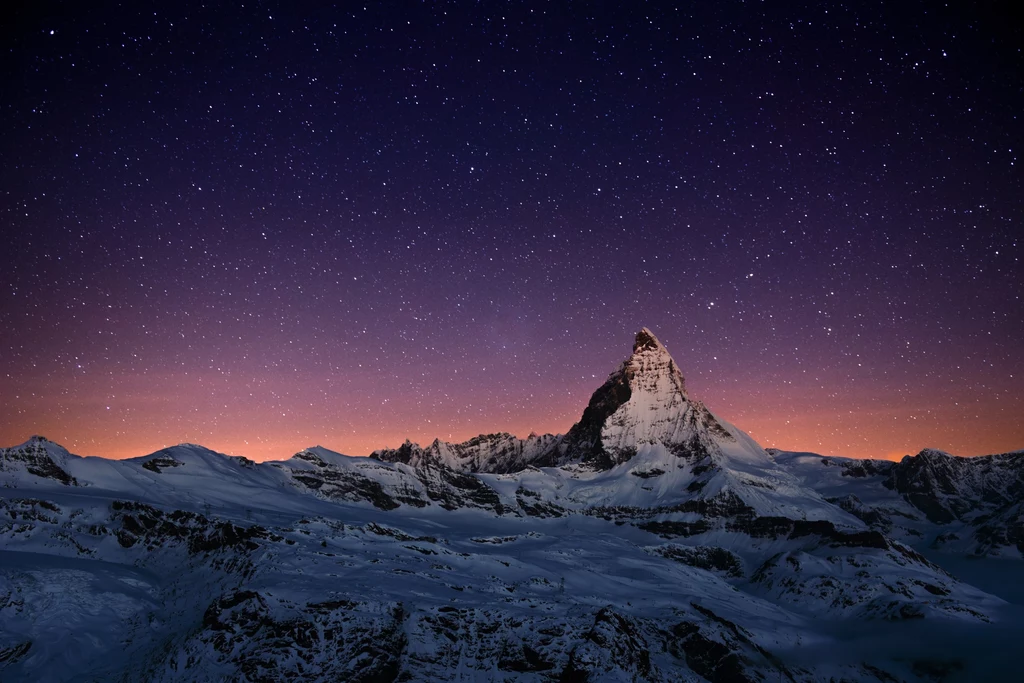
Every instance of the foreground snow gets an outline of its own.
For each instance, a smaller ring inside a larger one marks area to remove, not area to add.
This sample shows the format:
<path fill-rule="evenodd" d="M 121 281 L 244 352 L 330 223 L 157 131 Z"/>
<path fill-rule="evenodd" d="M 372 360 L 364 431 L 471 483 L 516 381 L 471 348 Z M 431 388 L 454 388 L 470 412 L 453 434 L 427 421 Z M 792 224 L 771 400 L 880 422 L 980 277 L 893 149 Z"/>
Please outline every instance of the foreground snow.
<path fill-rule="evenodd" d="M 631 355 L 596 392 L 580 422 L 565 436 L 486 435 L 462 444 L 409 444 L 370 458 L 351 458 L 320 447 L 305 449 L 286 461 L 260 464 L 186 444 L 124 462 L 79 457 L 40 437 L 0 453 L 0 676 L 4 680 L 410 680 L 623 681 L 736 680 L 1013 680 L 1003 647 L 1021 636 L 1019 596 L 1002 590 L 984 566 L 1019 567 L 1019 511 L 1013 482 L 1024 476 L 1024 464 L 1015 454 L 968 462 L 931 451 L 898 464 L 762 450 L 751 438 L 689 398 L 676 364 L 651 332 L 642 330 Z M 955 578 L 963 554 L 977 556 L 968 573 L 990 593 Z"/>

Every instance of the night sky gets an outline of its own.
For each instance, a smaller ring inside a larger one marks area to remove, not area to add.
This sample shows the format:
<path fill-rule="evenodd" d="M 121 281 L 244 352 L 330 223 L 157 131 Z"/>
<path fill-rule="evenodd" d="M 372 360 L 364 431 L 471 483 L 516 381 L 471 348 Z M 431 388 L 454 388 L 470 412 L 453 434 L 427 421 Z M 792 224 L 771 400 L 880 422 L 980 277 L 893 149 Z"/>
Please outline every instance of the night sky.
<path fill-rule="evenodd" d="M 897 457 L 931 446 L 968 456 L 1024 448 L 1024 192 L 1021 180 L 1024 37 L 1011 3 L 942 7 L 937 3 L 623 3 L 344 3 L 332 9 L 299 3 L 246 3 L 245 7 L 34 2 L 7 12 L 0 47 L 0 446 L 14 445 L 38 432 L 81 454 L 126 458 L 185 441 L 257 459 L 284 458 L 313 443 L 354 455 L 411 440 L 460 439 L 487 432 L 563 432 L 579 417 L 591 393 L 629 352 L 635 332 L 646 324 L 665 342 L 686 375 L 690 394 L 767 446 L 862 457 Z"/>

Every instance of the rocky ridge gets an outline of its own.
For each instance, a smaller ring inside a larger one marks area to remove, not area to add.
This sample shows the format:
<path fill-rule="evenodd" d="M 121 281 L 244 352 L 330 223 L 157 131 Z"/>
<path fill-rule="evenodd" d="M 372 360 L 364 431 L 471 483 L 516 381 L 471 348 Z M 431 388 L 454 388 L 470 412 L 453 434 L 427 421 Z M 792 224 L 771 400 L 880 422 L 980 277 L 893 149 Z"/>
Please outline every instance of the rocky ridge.
<path fill-rule="evenodd" d="M 124 462 L 78 457 L 39 437 L 0 453 L 0 550 L 8 560 L 0 570 L 0 674 L 5 680 L 68 679 L 84 671 L 94 679 L 135 680 L 434 680 L 456 676 L 502 680 L 931 680 L 933 672 L 975 666 L 967 652 L 872 655 L 820 630 L 820 624 L 883 624 L 927 622 L 940 630 L 962 624 L 993 630 L 1005 603 L 958 580 L 922 554 L 923 546 L 959 551 L 955 541 L 940 543 L 933 530 L 958 525 L 997 552 L 1017 542 L 1020 454 L 968 460 L 930 452 L 896 464 L 767 451 L 689 396 L 679 367 L 651 331 L 639 332 L 630 355 L 595 392 L 578 423 L 562 436 L 483 435 L 460 444 L 411 444 L 358 459 L 313 446 L 282 462 L 258 463 L 185 444 Z M 827 663 L 807 654 L 822 646 L 835 654 Z M 83 646 L 99 632 L 110 647 Z"/>
<path fill-rule="evenodd" d="M 1024 557 L 1024 451 L 967 458 L 954 456 L 935 449 L 925 449 L 913 456 L 906 456 L 898 462 L 826 457 L 815 454 L 771 450 L 770 455 L 775 462 L 796 475 L 804 485 L 817 490 L 833 503 L 861 519 L 871 528 L 904 540 L 927 543 L 930 548 L 975 556 Z"/>

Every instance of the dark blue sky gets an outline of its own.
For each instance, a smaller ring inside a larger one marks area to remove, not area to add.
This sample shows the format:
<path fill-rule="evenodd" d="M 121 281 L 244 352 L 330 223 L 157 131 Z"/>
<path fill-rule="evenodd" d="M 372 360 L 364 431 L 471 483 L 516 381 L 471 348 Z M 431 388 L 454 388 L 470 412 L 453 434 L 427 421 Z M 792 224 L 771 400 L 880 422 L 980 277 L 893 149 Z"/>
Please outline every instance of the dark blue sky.
<path fill-rule="evenodd" d="M 578 417 L 590 393 L 628 352 L 635 329 L 649 325 L 676 356 L 696 396 L 767 445 L 863 456 L 893 456 L 929 445 L 969 454 L 1024 447 L 1024 313 L 1021 271 L 1021 28 L 1009 19 L 1010 3 L 936 8 L 932 3 L 725 3 L 698 6 L 523 3 L 251 4 L 241 8 L 62 3 L 21 5 L 4 24 L 0 70 L 0 212 L 6 245 L 0 258 L 0 442 L 14 444 L 39 431 L 81 453 L 126 456 L 185 440 L 256 458 L 283 457 L 314 442 L 357 455 L 404 439 L 461 438 L 489 431 L 564 431 Z"/>

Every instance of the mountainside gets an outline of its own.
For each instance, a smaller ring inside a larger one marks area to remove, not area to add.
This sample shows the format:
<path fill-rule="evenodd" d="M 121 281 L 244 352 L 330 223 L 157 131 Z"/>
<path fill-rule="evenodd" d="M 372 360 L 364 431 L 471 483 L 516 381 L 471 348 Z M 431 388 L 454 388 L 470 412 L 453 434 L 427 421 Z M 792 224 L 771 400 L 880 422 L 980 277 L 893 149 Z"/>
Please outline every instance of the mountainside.
<path fill-rule="evenodd" d="M 649 329 L 644 328 L 637 334 L 632 353 L 594 393 L 580 420 L 563 436 L 531 436 L 525 440 L 506 434 L 482 435 L 461 444 L 450 444 L 436 440 L 426 448 L 407 442 L 400 448 L 377 451 L 372 456 L 378 459 L 415 465 L 432 462 L 468 472 L 495 473 L 515 472 L 527 466 L 558 466 L 577 462 L 596 470 L 606 470 L 628 461 L 644 446 L 660 446 L 678 456 L 693 458 L 727 455 L 761 463 L 765 460 L 763 451 L 750 437 L 718 420 L 702 403 L 691 401 L 686 392 L 683 375 L 667 350 Z"/>
<path fill-rule="evenodd" d="M 531 436 L 524 440 L 506 433 L 481 435 L 462 443 L 454 444 L 436 440 L 425 448 L 408 441 L 397 449 L 376 450 L 371 456 L 382 461 L 402 463 L 417 467 L 433 464 L 447 467 L 464 472 L 506 473 L 519 471 L 539 461 L 548 453 L 557 449 L 563 437 L 555 435 Z"/>
<path fill-rule="evenodd" d="M 770 455 L 776 463 L 793 472 L 804 484 L 823 494 L 830 501 L 857 516 L 874 529 L 907 540 L 915 540 L 933 549 L 979 556 L 994 556 L 1019 559 L 1024 557 L 1024 451 L 968 458 L 954 456 L 934 449 L 925 449 L 898 462 L 829 458 L 814 454 L 772 451 Z"/>
<path fill-rule="evenodd" d="M 1019 543 L 1022 453 L 971 460 L 928 452 L 897 464 L 762 450 L 750 437 L 689 397 L 679 366 L 646 328 L 637 335 L 631 354 L 595 392 L 578 423 L 562 436 L 483 435 L 460 444 L 405 445 L 360 459 L 313 446 L 282 462 L 256 463 L 186 443 L 127 461 L 82 458 L 39 436 L 0 453 L 0 679 L 51 680 L 641 681 L 998 680 L 1005 672 L 1005 641 L 1016 637 L 1013 606 L 958 579 L 921 554 L 941 544 L 947 553 L 977 551 L 940 535 L 970 529 L 973 540 L 988 539 L 983 554 L 1006 554 Z"/>
<path fill-rule="evenodd" d="M 531 436 L 524 441 L 507 434 L 483 435 L 457 445 L 436 440 L 426 448 L 407 442 L 397 449 L 377 451 L 371 457 L 424 470 L 447 468 L 466 473 L 512 475 L 479 478 L 502 493 L 509 489 L 508 481 L 518 482 L 516 497 L 502 496 L 509 509 L 530 510 L 539 500 L 552 509 L 621 508 L 616 514 L 630 514 L 628 508 L 640 508 L 640 514 L 681 512 L 672 506 L 701 504 L 704 508 L 723 512 L 828 520 L 848 528 L 857 528 L 861 522 L 824 501 L 772 461 L 749 435 L 713 415 L 702 403 L 689 399 L 681 372 L 667 350 L 646 327 L 637 334 L 632 353 L 594 393 L 580 420 L 563 436 Z"/>

